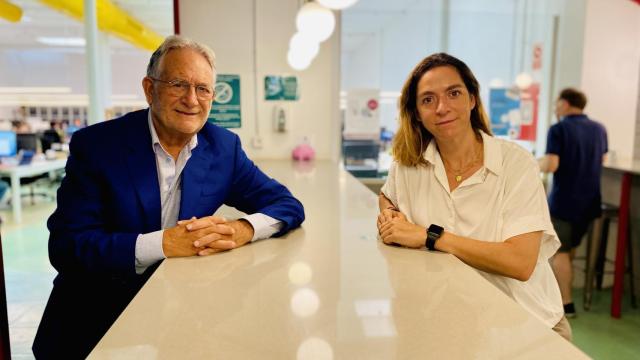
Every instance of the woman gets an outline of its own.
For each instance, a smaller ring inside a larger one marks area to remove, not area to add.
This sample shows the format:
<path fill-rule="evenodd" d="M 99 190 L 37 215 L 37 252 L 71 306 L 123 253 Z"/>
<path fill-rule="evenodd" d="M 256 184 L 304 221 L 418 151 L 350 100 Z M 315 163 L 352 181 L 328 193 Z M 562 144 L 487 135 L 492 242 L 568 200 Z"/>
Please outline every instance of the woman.
<path fill-rule="evenodd" d="M 394 162 L 379 198 L 380 213 L 377 224 L 384 243 L 414 248 L 424 247 L 452 254 L 473 268 L 530 312 L 567 339 L 571 340 L 571 329 L 564 315 L 558 286 L 548 261 L 560 244 L 551 224 L 545 195 L 538 173 L 538 166 L 532 155 L 514 143 L 493 138 L 487 126 L 487 119 L 479 94 L 479 84 L 466 64 L 450 55 L 439 53 L 427 57 L 417 65 L 404 84 L 399 104 L 400 126 L 393 144 Z"/>

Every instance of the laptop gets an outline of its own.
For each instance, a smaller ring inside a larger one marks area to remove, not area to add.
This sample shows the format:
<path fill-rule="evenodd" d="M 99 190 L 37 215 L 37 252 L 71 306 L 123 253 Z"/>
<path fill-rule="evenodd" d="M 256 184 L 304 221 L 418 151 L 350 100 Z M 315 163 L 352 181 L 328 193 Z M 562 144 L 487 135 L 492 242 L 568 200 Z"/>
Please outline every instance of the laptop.
<path fill-rule="evenodd" d="M 24 150 L 22 150 L 19 162 L 19 165 L 27 165 L 31 164 L 32 161 L 35 153 L 34 151 Z"/>

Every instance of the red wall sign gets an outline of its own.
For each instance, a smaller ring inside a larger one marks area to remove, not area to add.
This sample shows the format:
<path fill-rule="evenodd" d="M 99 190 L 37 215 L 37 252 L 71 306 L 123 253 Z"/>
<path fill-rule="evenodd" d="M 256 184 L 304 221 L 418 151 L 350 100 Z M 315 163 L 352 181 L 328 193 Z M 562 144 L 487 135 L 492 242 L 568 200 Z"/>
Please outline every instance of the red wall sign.
<path fill-rule="evenodd" d="M 538 43 L 539 44 L 534 44 L 533 50 L 532 69 L 535 70 L 540 70 L 542 66 L 542 45 Z"/>

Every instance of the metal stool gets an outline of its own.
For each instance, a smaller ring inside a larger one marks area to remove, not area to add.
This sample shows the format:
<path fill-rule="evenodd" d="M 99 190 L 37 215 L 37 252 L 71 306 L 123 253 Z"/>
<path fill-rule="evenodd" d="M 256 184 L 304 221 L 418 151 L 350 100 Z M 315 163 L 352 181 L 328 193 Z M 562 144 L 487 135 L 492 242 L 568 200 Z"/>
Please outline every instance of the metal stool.
<path fill-rule="evenodd" d="M 617 219 L 618 215 L 618 207 L 607 203 L 602 203 L 601 207 L 602 211 L 602 216 L 594 220 L 593 225 L 590 230 L 587 241 L 584 291 L 583 295 L 584 305 L 583 303 L 584 310 L 589 310 L 591 305 L 594 277 L 596 278 L 596 286 L 598 290 L 602 290 L 602 281 L 604 273 L 613 273 L 613 271 L 605 271 L 604 268 L 606 262 L 614 263 L 606 258 L 606 252 L 608 240 L 609 224 L 612 219 Z M 627 257 L 628 267 L 626 271 L 630 276 L 630 281 L 631 303 L 633 308 L 637 308 L 636 296 L 635 294 L 632 243 L 630 236 L 627 245 Z M 630 234 L 630 228 L 626 229 Z M 597 248 L 597 252 L 593 251 Z"/>

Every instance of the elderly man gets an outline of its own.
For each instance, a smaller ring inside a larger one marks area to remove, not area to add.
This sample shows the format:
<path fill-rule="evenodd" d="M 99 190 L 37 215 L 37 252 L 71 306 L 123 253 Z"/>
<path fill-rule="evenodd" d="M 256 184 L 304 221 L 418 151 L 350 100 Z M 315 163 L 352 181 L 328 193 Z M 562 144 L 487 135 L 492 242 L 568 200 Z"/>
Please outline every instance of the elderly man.
<path fill-rule="evenodd" d="M 73 137 L 64 180 L 58 194 L 58 207 L 48 221 L 50 260 L 58 273 L 33 346 L 37 358 L 83 358 L 90 352 L 164 258 L 172 257 L 205 255 L 242 246 L 254 240 L 281 235 L 300 225 L 304 218 L 304 208 L 283 185 L 268 177 L 249 160 L 242 149 L 237 135 L 206 122 L 214 95 L 215 71 L 214 54 L 208 47 L 180 36 L 170 36 L 153 54 L 142 82 L 149 109 L 129 113 L 121 118 L 80 129 Z M 211 216 L 224 203 L 250 215 L 236 221 Z"/>

